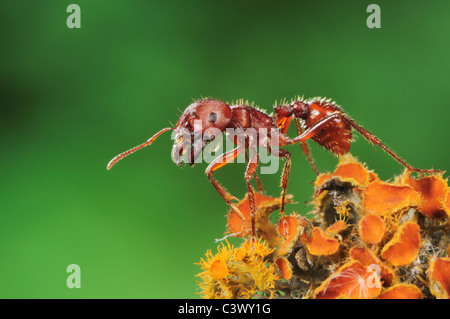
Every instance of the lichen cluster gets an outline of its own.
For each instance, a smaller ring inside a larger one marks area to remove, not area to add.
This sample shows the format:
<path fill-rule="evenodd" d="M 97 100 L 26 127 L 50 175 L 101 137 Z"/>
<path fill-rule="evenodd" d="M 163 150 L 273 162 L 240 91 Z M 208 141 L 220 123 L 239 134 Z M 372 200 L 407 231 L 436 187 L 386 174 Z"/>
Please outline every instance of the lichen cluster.
<path fill-rule="evenodd" d="M 227 242 L 220 243 L 217 255 L 209 251 L 199 264 L 203 271 L 198 275 L 202 298 L 367 298 L 394 299 L 450 298 L 450 193 L 447 181 L 441 174 L 420 175 L 415 177 L 408 171 L 388 182 L 383 181 L 372 171 L 348 154 L 341 159 L 334 173 L 319 174 L 314 184 L 313 209 L 305 216 L 294 212 L 290 215 L 282 216 L 274 223 L 272 214 L 280 208 L 281 200 L 256 192 L 256 219 L 257 239 L 251 239 L 250 210 L 247 196 L 236 205 L 245 221 L 233 211 L 229 212 L 227 221 L 228 233 L 245 239 L 240 247 L 233 247 Z M 292 202 L 292 196 L 287 196 L 285 201 Z"/>

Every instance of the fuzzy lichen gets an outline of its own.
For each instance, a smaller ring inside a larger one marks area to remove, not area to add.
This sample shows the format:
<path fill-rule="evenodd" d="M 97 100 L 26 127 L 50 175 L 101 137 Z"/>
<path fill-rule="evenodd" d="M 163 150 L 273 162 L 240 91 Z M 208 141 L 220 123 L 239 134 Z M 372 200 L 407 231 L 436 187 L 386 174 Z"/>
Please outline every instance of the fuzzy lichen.
<path fill-rule="evenodd" d="M 219 246 L 217 254 L 213 255 L 211 251 L 206 252 L 206 259 L 201 259 L 199 264 L 204 271 L 197 275 L 200 279 L 199 285 L 201 289 L 201 295 L 208 300 L 214 298 L 221 299 L 249 298 L 257 292 L 270 298 L 274 296 L 276 291 L 275 286 L 275 282 L 279 277 L 275 271 L 275 265 L 267 262 L 267 258 L 273 251 L 263 239 L 256 242 L 245 241 L 241 247 L 235 248 L 229 244 Z"/>
<path fill-rule="evenodd" d="M 204 298 L 365 298 L 398 299 L 450 298 L 450 193 L 447 181 L 440 173 L 419 176 L 414 178 L 408 170 L 390 182 L 384 182 L 372 171 L 349 155 L 342 157 L 334 173 L 320 174 L 314 184 L 313 209 L 303 215 L 295 213 L 283 215 L 277 220 L 270 215 L 281 207 L 281 198 L 275 198 L 256 192 L 256 239 L 251 239 L 249 205 L 247 195 L 237 206 L 245 218 L 244 220 L 231 211 L 228 216 L 228 233 L 243 238 L 244 242 L 237 248 L 221 243 L 215 256 L 209 251 L 200 263 L 201 269 L 199 285 Z M 292 197 L 288 196 L 287 201 L 292 202 Z"/>

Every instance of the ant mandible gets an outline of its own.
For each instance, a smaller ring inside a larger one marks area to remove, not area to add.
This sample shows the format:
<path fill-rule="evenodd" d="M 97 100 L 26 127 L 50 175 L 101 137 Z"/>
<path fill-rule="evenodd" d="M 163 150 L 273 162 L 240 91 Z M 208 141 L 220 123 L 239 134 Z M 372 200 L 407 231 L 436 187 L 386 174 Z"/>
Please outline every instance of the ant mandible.
<path fill-rule="evenodd" d="M 375 146 L 379 146 L 408 170 L 423 173 L 440 172 L 436 170 L 425 170 L 414 168 L 385 145 L 376 137 L 363 128 L 342 111 L 340 107 L 332 101 L 321 98 L 316 98 L 305 100 L 299 97 L 290 103 L 283 103 L 274 107 L 275 114 L 271 115 L 242 101 L 238 103 L 231 105 L 216 99 L 204 99 L 196 101 L 187 107 L 174 127 L 164 128 L 144 143 L 137 146 L 114 157 L 107 165 L 108 170 L 120 160 L 140 149 L 149 145 L 164 132 L 173 130 L 176 134 L 171 156 L 179 167 L 182 163 L 181 155 L 188 152 L 187 163 L 192 166 L 208 142 L 212 141 L 217 136 L 203 136 L 200 140 L 200 147 L 193 147 L 196 130 L 196 121 L 200 121 L 202 135 L 207 129 L 214 128 L 225 134 L 225 129 L 242 129 L 255 128 L 257 133 L 261 129 L 272 130 L 272 139 L 264 139 L 267 149 L 274 157 L 286 159 L 281 178 L 281 217 L 285 215 L 285 200 L 287 184 L 291 165 L 291 153 L 283 148 L 272 149 L 270 144 L 274 136 L 279 146 L 285 146 L 297 143 L 301 143 L 302 148 L 317 176 L 318 171 L 309 151 L 306 141 L 310 139 L 339 156 L 348 153 L 352 139 L 352 128 L 359 132 L 363 137 Z M 251 143 L 247 139 L 243 141 L 235 136 L 229 136 L 237 147 L 219 156 L 206 168 L 206 175 L 212 184 L 230 207 L 241 219 L 245 219 L 232 202 L 235 198 L 213 177 L 213 172 L 229 163 L 233 162 L 241 152 L 248 152 Z M 251 227 L 252 239 L 256 236 L 255 214 L 256 208 L 254 191 L 250 183 L 254 175 L 260 185 L 256 172 L 259 160 L 258 152 L 253 151 L 250 160 L 246 154 L 247 166 L 244 177 L 247 188 L 250 207 Z M 285 135 L 293 118 L 299 135 L 292 139 Z M 261 142 L 258 137 L 252 146 L 258 146 Z M 187 139 L 185 132 L 189 134 Z"/>

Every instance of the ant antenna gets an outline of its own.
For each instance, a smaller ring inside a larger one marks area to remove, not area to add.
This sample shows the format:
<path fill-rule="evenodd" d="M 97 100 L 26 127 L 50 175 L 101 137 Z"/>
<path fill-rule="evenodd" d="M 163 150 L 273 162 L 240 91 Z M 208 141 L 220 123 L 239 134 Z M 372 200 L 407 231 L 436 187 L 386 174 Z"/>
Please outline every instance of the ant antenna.
<path fill-rule="evenodd" d="M 174 130 L 175 129 L 171 127 L 169 128 L 165 128 L 160 131 L 153 136 L 144 143 L 143 143 L 116 156 L 109 162 L 107 166 L 107 170 L 109 170 L 119 161 L 125 157 L 135 152 L 140 149 L 150 145 L 154 142 L 153 141 L 163 133 L 170 130 Z"/>

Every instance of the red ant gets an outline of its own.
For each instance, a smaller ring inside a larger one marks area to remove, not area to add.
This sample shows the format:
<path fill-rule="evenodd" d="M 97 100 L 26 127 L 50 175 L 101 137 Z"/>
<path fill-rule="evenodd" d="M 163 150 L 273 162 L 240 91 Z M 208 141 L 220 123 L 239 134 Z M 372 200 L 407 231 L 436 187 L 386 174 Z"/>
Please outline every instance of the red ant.
<path fill-rule="evenodd" d="M 376 137 L 363 128 L 342 111 L 339 106 L 329 100 L 318 98 L 308 100 L 298 99 L 289 104 L 285 103 L 274 107 L 275 115 L 270 115 L 242 101 L 233 105 L 214 99 L 203 99 L 195 102 L 188 106 L 174 127 L 165 128 L 157 133 L 146 142 L 116 156 L 107 165 L 108 170 L 121 159 L 138 150 L 149 145 L 164 132 L 171 130 L 176 132 L 175 141 L 172 151 L 172 156 L 178 166 L 182 165 L 181 154 L 188 152 L 187 162 L 192 166 L 207 143 L 213 140 L 216 136 L 204 136 L 200 139 L 201 143 L 200 147 L 193 147 L 196 131 L 194 121 L 200 121 L 202 135 L 207 129 L 214 128 L 225 134 L 225 129 L 242 129 L 255 128 L 257 133 L 261 129 L 271 130 L 279 146 L 285 146 L 299 142 L 314 171 L 318 176 L 318 171 L 310 154 L 306 141 L 311 138 L 317 143 L 339 156 L 348 153 L 352 139 L 352 128 L 359 132 L 364 138 L 374 145 L 378 145 L 408 170 L 423 173 L 440 172 L 436 170 L 425 170 L 414 168 L 392 151 Z M 206 172 L 207 177 L 232 210 L 244 219 L 242 215 L 232 202 L 235 198 L 213 177 L 213 172 L 233 161 L 242 152 L 247 152 L 250 148 L 250 143 L 247 138 L 244 142 L 235 136 L 231 136 L 236 148 L 219 156 L 207 167 Z M 255 197 L 253 189 L 250 183 L 254 175 L 259 187 L 260 183 L 255 173 L 259 160 L 258 152 L 253 151 L 251 159 L 246 155 L 247 168 L 244 176 L 249 196 L 252 230 L 252 237 L 256 237 L 255 220 Z M 281 215 L 284 216 L 285 197 L 291 164 L 291 153 L 283 148 L 272 149 L 269 141 L 274 141 L 266 139 L 266 146 L 269 152 L 276 157 L 286 159 L 281 179 Z M 285 135 L 292 119 L 295 120 L 298 136 L 292 139 Z M 257 139 L 256 146 L 260 146 L 261 140 Z M 188 132 L 188 137 L 181 131 Z"/>

